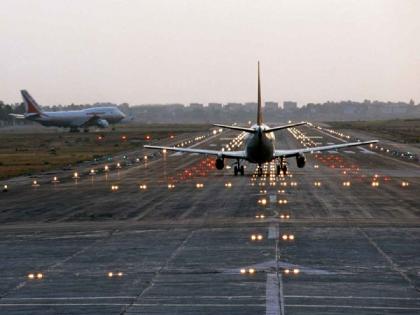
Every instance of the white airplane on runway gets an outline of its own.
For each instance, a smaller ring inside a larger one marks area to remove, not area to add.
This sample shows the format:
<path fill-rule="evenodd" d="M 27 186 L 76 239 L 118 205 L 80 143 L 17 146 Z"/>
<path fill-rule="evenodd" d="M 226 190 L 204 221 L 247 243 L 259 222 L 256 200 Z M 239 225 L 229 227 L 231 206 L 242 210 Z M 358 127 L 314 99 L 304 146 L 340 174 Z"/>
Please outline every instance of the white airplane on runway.
<path fill-rule="evenodd" d="M 241 151 L 223 151 L 202 149 L 159 146 L 145 145 L 144 148 L 155 149 L 162 149 L 181 152 L 195 153 L 216 156 L 215 163 L 216 168 L 220 170 L 224 169 L 224 159 L 236 159 L 236 164 L 234 167 L 234 175 L 239 174 L 244 175 L 244 166 L 240 163 L 243 159 L 249 162 L 258 164 L 258 175 L 262 176 L 262 164 L 276 160 L 278 161 L 277 168 L 277 176 L 282 170 L 285 175 L 287 172 L 287 166 L 285 162 L 287 158 L 296 157 L 297 166 L 302 169 L 305 165 L 306 159 L 303 154 L 349 147 L 365 145 L 378 142 L 377 140 L 339 144 L 325 146 L 306 148 L 282 150 L 276 150 L 274 146 L 275 137 L 273 132 L 279 130 L 306 124 L 306 122 L 293 123 L 274 127 L 270 127 L 263 123 L 262 112 L 260 77 L 260 68 L 258 62 L 258 100 L 257 123 L 250 127 L 244 127 L 215 124 L 214 125 L 219 127 L 242 131 L 248 133 L 245 143 L 245 150 Z"/>
<path fill-rule="evenodd" d="M 67 111 L 44 112 L 37 103 L 26 90 L 22 90 L 21 94 L 23 98 L 25 106 L 25 112 L 23 115 L 19 114 L 9 114 L 18 119 L 25 119 L 39 123 L 45 126 L 49 126 L 70 128 L 70 132 L 78 132 L 80 127 L 87 131 L 89 127 L 93 126 L 101 128 L 106 128 L 110 125 L 121 121 L 125 116 L 117 107 L 97 107 L 79 110 Z"/>

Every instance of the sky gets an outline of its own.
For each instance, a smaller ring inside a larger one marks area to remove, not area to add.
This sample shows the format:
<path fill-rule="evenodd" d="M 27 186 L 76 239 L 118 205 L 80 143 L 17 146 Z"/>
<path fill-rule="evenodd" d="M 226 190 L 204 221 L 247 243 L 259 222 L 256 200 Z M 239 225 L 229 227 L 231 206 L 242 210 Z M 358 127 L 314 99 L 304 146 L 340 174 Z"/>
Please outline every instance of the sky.
<path fill-rule="evenodd" d="M 39 103 L 44 105 L 104 102 L 138 104 L 208 102 L 235 102 L 256 101 L 257 61 L 261 61 L 263 101 L 278 101 L 293 100 L 299 103 L 351 100 L 420 101 L 420 0 L 406 0 L 203 0 L 0 0 L 0 99 L 7 103 L 21 102 L 19 90 L 27 89 Z"/>

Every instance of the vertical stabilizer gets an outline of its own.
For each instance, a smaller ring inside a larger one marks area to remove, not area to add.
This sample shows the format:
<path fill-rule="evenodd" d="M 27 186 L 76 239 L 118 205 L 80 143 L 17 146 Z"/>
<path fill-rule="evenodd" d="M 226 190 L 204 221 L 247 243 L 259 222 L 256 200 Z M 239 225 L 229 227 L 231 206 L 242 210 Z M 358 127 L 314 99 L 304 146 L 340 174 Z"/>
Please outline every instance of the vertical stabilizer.
<path fill-rule="evenodd" d="M 260 125 L 263 123 L 262 113 L 262 109 L 261 92 L 260 75 L 260 64 L 258 60 L 258 102 L 257 119 L 257 124 Z"/>
<path fill-rule="evenodd" d="M 37 103 L 26 90 L 21 90 L 21 94 L 24 101 L 26 113 L 29 114 L 39 114 L 42 112 L 38 104 Z"/>

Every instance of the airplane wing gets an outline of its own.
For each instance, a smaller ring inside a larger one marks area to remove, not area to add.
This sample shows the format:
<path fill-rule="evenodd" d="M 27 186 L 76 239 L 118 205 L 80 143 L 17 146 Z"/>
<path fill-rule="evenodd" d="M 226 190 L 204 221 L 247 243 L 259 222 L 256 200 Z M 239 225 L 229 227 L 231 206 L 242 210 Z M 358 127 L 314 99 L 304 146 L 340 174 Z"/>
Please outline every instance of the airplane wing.
<path fill-rule="evenodd" d="M 91 116 L 83 117 L 78 118 L 73 121 L 73 124 L 78 127 L 85 128 L 91 126 L 95 126 L 103 128 L 105 128 L 109 126 L 109 124 L 106 119 L 100 117 L 96 115 Z"/>
<path fill-rule="evenodd" d="M 223 128 L 231 129 L 236 130 L 243 131 L 251 133 L 255 133 L 256 131 L 255 129 L 251 128 L 236 126 L 227 125 L 219 124 L 214 124 L 212 125 L 217 126 Z"/>
<path fill-rule="evenodd" d="M 331 150 L 342 148 L 357 146 L 365 145 L 378 142 L 378 140 L 372 140 L 368 141 L 360 142 L 347 143 L 331 145 L 326 146 L 314 147 L 298 149 L 286 150 L 275 150 L 274 156 L 277 157 L 292 157 L 302 153 L 314 153 L 318 151 L 322 151 Z"/>
<path fill-rule="evenodd" d="M 185 148 L 174 147 L 160 146 L 156 146 L 146 145 L 143 147 L 150 149 L 158 149 L 172 151 L 191 153 L 196 153 L 200 154 L 213 155 L 220 157 L 227 158 L 244 158 L 247 156 L 246 155 L 245 151 L 227 151 L 209 150 L 205 149 Z"/>
<path fill-rule="evenodd" d="M 87 127 L 92 125 L 96 125 L 96 122 L 101 118 L 93 114 L 93 116 L 89 117 L 84 117 L 77 120 L 76 123 L 79 127 Z"/>
<path fill-rule="evenodd" d="M 308 123 L 306 122 L 301 122 L 297 123 L 293 123 L 280 126 L 273 127 L 262 130 L 266 133 L 283 129 L 291 128 L 293 127 L 303 125 Z"/>
<path fill-rule="evenodd" d="M 17 119 L 25 119 L 25 115 L 21 114 L 15 114 L 9 113 L 9 115 Z"/>

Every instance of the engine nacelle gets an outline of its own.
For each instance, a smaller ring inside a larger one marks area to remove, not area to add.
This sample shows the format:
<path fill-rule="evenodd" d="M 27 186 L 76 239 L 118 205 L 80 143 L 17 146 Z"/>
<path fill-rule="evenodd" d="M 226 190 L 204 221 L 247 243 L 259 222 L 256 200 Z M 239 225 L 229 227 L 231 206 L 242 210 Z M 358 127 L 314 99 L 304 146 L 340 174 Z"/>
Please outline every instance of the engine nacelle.
<path fill-rule="evenodd" d="M 304 167 L 306 163 L 306 159 L 304 155 L 305 154 L 298 154 L 296 157 L 296 161 L 298 168 L 302 168 Z"/>
<path fill-rule="evenodd" d="M 107 120 L 103 119 L 98 119 L 96 122 L 97 125 L 101 128 L 105 128 L 109 127 L 109 124 Z"/>
<path fill-rule="evenodd" d="M 224 167 L 224 159 L 222 158 L 216 158 L 215 163 L 215 165 L 218 170 L 222 170 Z"/>

